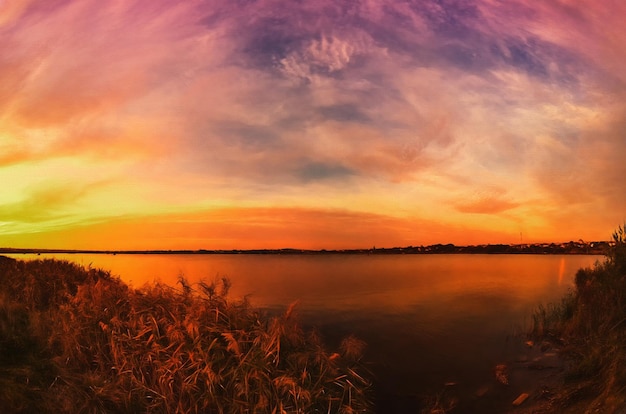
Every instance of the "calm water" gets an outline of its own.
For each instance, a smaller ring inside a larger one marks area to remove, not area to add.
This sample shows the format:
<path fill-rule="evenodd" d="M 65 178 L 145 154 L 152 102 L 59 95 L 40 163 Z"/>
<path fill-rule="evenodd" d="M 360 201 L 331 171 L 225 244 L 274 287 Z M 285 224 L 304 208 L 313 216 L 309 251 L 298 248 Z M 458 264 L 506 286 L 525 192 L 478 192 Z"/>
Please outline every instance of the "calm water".
<path fill-rule="evenodd" d="M 52 255 L 92 267 L 106 269 L 136 287 L 155 280 L 174 285 L 181 274 L 191 282 L 226 276 L 232 281 L 231 297 L 237 298 L 249 294 L 253 305 L 270 309 L 284 309 L 295 300 L 299 301 L 299 311 L 304 324 L 318 326 L 330 347 L 336 345 L 342 336 L 352 333 L 368 342 L 367 359 L 378 379 L 377 390 L 379 403 L 387 408 L 381 412 L 403 412 L 409 407 L 418 408 L 417 402 L 423 394 L 440 391 L 446 382 L 455 382 L 469 394 L 493 380 L 493 366 L 513 357 L 518 348 L 511 344 L 510 336 L 529 327 L 531 311 L 539 304 L 558 301 L 572 286 L 576 269 L 593 265 L 601 256 L 511 255 L 397 255 L 377 256 L 355 255 L 115 255 L 75 255 Z M 15 255 L 16 258 L 43 258 L 47 256 Z"/>

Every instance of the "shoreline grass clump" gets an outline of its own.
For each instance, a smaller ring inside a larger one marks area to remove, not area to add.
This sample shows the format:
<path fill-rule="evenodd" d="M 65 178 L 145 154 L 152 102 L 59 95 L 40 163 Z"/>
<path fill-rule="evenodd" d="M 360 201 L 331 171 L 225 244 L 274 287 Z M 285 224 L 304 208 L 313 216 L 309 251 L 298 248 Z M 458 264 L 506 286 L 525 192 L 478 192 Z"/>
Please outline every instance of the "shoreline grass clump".
<path fill-rule="evenodd" d="M 613 240 L 603 262 L 597 262 L 593 268 L 579 269 L 575 277 L 575 289 L 562 299 L 561 303 L 539 308 L 533 316 L 532 336 L 554 341 L 562 344 L 562 352 L 569 362 L 561 406 L 581 405 L 594 412 L 613 413 L 626 407 L 626 225 L 614 231 Z"/>
<path fill-rule="evenodd" d="M 191 285 L 181 278 L 177 288 L 157 283 L 135 290 L 104 270 L 83 268 L 70 262 L 47 259 L 26 262 L 0 256 L 0 405 L 9 412 L 114 413 L 370 413 L 369 392 L 370 384 L 361 361 L 365 343 L 353 337 L 345 338 L 336 353 L 328 352 L 316 332 L 306 332 L 299 326 L 292 306 L 280 317 L 270 317 L 246 302 L 227 300 L 229 280 Z"/>

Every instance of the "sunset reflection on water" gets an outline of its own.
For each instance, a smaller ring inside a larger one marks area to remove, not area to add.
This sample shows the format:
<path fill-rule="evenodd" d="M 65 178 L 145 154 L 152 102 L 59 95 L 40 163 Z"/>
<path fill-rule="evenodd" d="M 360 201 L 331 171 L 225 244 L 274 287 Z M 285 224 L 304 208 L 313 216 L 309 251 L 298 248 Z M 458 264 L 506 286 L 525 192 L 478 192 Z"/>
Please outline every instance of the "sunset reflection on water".
<path fill-rule="evenodd" d="M 504 255 L 270 255 L 149 255 L 59 254 L 51 256 L 76 262 L 84 266 L 105 269 L 135 287 L 157 281 L 176 287 L 180 275 L 193 284 L 201 280 L 210 282 L 225 276 L 232 281 L 231 298 L 241 298 L 248 295 L 254 305 L 262 307 L 277 307 L 286 306 L 297 300 L 303 310 L 320 310 L 353 311 L 366 309 L 391 313 L 402 312 L 418 304 L 429 303 L 431 307 L 454 303 L 456 309 L 477 312 L 483 307 L 490 311 L 490 301 L 480 302 L 475 299 L 500 298 L 505 306 L 517 308 L 531 308 L 541 302 L 557 300 L 572 286 L 573 276 L 578 268 L 591 266 L 599 256 Z M 50 256 L 16 255 L 19 259 L 45 258 Z"/>

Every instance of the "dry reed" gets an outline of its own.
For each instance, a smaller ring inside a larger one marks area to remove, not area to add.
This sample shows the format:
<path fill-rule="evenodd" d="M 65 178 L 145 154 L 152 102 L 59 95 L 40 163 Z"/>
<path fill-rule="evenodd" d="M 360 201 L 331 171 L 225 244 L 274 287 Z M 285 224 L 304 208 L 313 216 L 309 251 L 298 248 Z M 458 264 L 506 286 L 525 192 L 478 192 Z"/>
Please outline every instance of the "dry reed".
<path fill-rule="evenodd" d="M 245 301 L 228 301 L 227 296 L 230 285 L 229 280 L 191 285 L 181 277 L 178 288 L 157 283 L 134 290 L 106 271 L 81 267 L 65 261 L 43 260 L 25 262 L 0 257 L 0 405 L 11 412 L 108 413 L 366 413 L 371 409 L 368 396 L 370 382 L 361 362 L 365 344 L 354 337 L 346 338 L 337 353 L 328 352 L 316 333 L 302 331 L 291 307 L 280 317 L 269 317 Z"/>
<path fill-rule="evenodd" d="M 579 400 L 589 400 L 588 409 L 594 412 L 611 413 L 626 409 L 626 321 L 626 227 L 620 227 L 613 235 L 614 241 L 607 254 L 604 262 L 599 262 L 592 268 L 579 269 L 575 278 L 575 289 L 558 304 L 539 307 L 533 316 L 532 336 L 553 341 L 563 348 L 563 353 L 570 361 L 567 375 L 568 385 L 574 392 L 565 394 L 568 400 L 562 403 L 573 403 Z"/>

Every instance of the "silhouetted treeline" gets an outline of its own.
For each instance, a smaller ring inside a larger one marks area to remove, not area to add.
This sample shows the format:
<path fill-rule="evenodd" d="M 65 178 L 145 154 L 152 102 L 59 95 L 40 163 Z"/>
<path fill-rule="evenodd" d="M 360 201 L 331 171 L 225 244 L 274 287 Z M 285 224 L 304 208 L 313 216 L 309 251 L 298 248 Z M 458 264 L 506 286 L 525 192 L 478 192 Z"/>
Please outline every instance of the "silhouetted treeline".
<path fill-rule="evenodd" d="M 284 255 L 295 254 L 308 254 L 312 255 L 319 254 L 582 254 L 605 255 L 614 242 L 600 241 L 595 242 L 573 241 L 563 243 L 508 244 L 492 244 L 461 246 L 457 246 L 453 244 L 437 244 L 425 246 L 394 247 L 390 248 L 348 249 L 329 250 L 325 249 L 315 250 L 286 248 L 280 249 L 217 249 L 209 250 L 205 249 L 193 250 L 82 250 L 60 249 L 36 249 L 0 248 L 0 253 L 19 254 L 150 254 L 280 254 Z"/>

